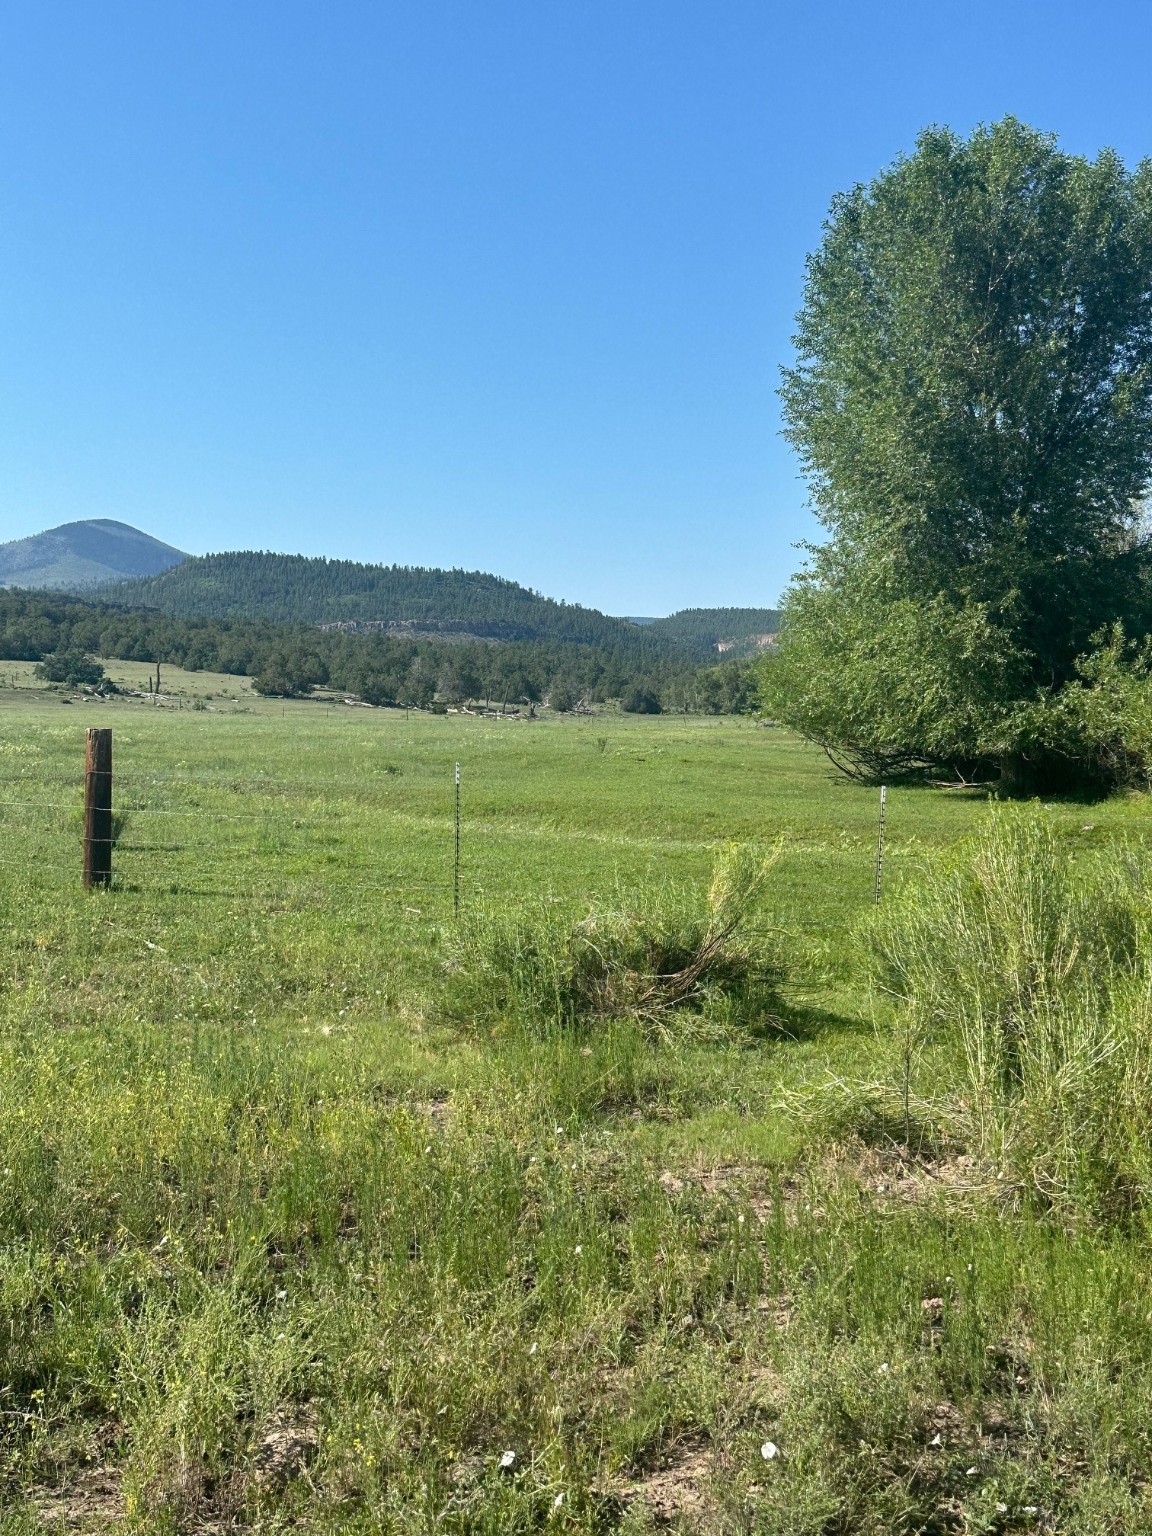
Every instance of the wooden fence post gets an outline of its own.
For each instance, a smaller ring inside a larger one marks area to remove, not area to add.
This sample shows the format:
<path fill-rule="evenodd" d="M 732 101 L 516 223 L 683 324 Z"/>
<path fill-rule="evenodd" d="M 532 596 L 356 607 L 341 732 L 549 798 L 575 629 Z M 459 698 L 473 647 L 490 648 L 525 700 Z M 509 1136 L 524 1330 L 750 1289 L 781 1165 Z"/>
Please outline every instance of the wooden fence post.
<path fill-rule="evenodd" d="M 112 730 L 108 728 L 87 728 L 86 739 L 83 855 L 83 883 L 86 888 L 108 885 L 111 881 L 113 836 L 112 809 Z"/>

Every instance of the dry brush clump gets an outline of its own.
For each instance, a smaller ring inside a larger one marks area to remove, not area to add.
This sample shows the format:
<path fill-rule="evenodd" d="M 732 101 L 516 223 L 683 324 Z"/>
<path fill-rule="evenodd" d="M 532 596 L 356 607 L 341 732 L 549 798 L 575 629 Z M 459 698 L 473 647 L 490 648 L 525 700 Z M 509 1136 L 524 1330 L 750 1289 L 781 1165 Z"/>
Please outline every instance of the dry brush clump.
<path fill-rule="evenodd" d="M 783 974 L 777 944 L 755 921 L 759 900 L 778 851 L 734 844 L 719 855 L 704 900 L 698 890 L 670 883 L 617 895 L 615 902 L 595 905 L 576 922 L 558 904 L 545 900 L 483 910 L 466 919 L 452 946 L 446 972 L 443 1008 L 452 1020 L 489 1027 L 512 1022 L 530 1026 L 587 1025 L 629 1018 L 657 1035 L 672 1031 L 674 1019 L 694 1018 L 698 1029 L 754 1024 L 767 1017 Z"/>

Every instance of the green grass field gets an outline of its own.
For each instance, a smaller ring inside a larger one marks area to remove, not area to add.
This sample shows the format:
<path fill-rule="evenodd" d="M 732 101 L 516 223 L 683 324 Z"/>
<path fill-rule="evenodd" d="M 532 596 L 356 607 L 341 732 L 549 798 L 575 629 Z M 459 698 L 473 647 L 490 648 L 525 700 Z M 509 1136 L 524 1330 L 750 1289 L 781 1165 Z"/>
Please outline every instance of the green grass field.
<path fill-rule="evenodd" d="M 32 687 L 27 667 L 0 666 L 0 1241 L 0 1531 L 598 1532 L 1126 1532 L 1152 1529 L 1152 1252 L 1142 1226 L 1069 1221 L 1000 1195 L 956 1149 L 900 1149 L 859 1110 L 872 1084 L 900 1084 L 900 1030 L 869 990 L 856 933 L 873 909 L 877 792 L 846 784 L 804 743 L 743 720 L 615 717 L 496 721 L 255 699 L 241 680 L 166 673 L 167 701 L 71 702 Z M 438 1003 L 453 950 L 453 763 L 461 763 L 463 917 L 549 902 L 572 914 L 631 889 L 705 883 L 725 840 L 783 842 L 757 920 L 786 958 L 787 979 L 765 1027 L 706 1040 L 620 1021 L 584 1029 L 449 1025 Z M 890 793 L 885 901 L 988 814 L 975 795 L 902 788 Z M 80 890 L 80 801 L 84 725 L 113 726 L 119 837 L 111 892 Z M 1051 805 L 1059 846 L 1081 859 L 1144 835 L 1145 801 Z M 147 667 L 109 667 L 137 687 Z"/>

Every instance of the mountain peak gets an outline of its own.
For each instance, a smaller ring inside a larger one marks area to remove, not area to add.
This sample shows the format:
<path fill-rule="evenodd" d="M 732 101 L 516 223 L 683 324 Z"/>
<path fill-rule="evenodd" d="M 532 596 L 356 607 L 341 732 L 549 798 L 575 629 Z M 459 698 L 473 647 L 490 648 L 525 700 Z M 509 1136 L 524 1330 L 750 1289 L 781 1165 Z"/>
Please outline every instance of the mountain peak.
<path fill-rule="evenodd" d="M 184 553 L 123 522 L 103 518 L 70 522 L 29 537 L 0 545 L 0 586 L 81 589 L 124 578 L 154 576 L 187 558 Z"/>

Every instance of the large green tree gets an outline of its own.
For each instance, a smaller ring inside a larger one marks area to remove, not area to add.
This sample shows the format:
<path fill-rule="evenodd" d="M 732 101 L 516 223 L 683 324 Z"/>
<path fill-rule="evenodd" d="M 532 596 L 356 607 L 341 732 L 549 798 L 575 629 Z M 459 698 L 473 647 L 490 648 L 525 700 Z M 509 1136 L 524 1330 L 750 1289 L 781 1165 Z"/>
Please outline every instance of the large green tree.
<path fill-rule="evenodd" d="M 1027 722 L 1029 709 L 1077 676 L 1077 663 L 1106 625 L 1141 633 L 1148 629 L 1151 555 L 1140 506 L 1152 477 L 1152 163 L 1128 171 L 1111 150 L 1091 161 L 1062 152 L 1054 139 L 1010 118 L 962 138 L 942 128 L 923 132 L 914 153 L 834 201 L 820 248 L 809 260 L 795 366 L 784 371 L 782 394 L 787 434 L 802 458 L 815 510 L 829 533 L 786 600 L 780 654 L 766 670 L 769 706 L 859 769 L 923 760 L 974 765 L 1045 753 Z"/>

